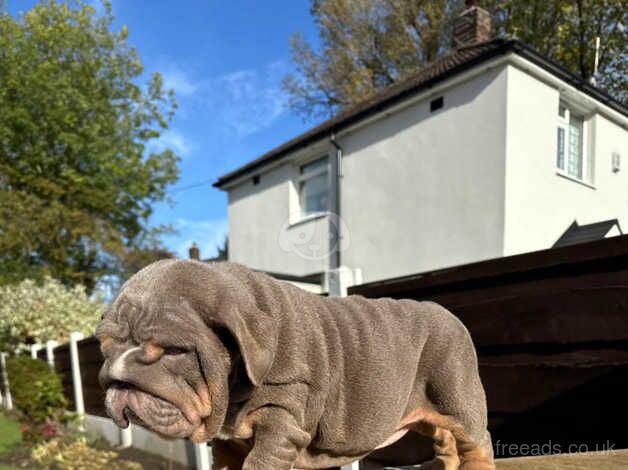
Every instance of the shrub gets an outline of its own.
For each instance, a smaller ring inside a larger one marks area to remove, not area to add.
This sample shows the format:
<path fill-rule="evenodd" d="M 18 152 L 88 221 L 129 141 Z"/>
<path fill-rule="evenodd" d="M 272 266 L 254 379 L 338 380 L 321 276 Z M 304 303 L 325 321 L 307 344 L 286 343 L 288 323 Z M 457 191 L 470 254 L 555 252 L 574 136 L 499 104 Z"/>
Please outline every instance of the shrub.
<path fill-rule="evenodd" d="M 73 330 L 88 334 L 92 333 L 104 308 L 103 302 L 88 299 L 84 287 L 68 288 L 48 276 L 41 285 L 28 279 L 18 284 L 0 286 L 0 350 L 13 350 L 28 344 L 43 343 L 49 340 L 65 341 Z"/>
<path fill-rule="evenodd" d="M 29 428 L 41 429 L 44 437 L 52 437 L 57 434 L 57 423 L 65 420 L 64 413 L 67 402 L 63 394 L 62 382 L 58 374 L 51 371 L 47 363 L 25 356 L 14 356 L 7 359 L 7 370 L 13 402 L 20 412 L 23 420 Z"/>

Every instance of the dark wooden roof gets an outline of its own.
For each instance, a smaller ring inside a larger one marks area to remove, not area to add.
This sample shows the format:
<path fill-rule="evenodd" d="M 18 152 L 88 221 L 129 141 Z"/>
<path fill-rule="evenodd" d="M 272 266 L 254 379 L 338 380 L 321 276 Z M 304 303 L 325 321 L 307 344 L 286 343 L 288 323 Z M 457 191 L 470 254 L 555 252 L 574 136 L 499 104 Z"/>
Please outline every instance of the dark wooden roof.
<path fill-rule="evenodd" d="M 516 53 L 570 84 L 581 91 L 604 103 L 624 116 L 628 116 L 628 108 L 605 93 L 523 43 L 513 39 L 498 38 L 485 42 L 457 48 L 433 61 L 405 79 L 386 88 L 369 98 L 357 104 L 344 109 L 333 117 L 273 149 L 242 166 L 218 178 L 212 186 L 220 188 L 239 177 L 253 172 L 266 164 L 283 158 L 287 153 L 306 146 L 326 136 L 339 131 L 390 106 L 398 103 L 419 92 L 429 88 L 446 79 L 464 72 L 493 58 L 512 53 Z"/>

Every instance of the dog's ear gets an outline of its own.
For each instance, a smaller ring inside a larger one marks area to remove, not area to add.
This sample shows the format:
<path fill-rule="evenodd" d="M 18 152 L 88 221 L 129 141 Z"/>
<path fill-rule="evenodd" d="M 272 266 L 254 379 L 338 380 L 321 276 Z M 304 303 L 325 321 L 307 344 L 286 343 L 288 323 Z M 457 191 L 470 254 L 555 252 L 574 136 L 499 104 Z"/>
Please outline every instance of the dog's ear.
<path fill-rule="evenodd" d="M 276 354 L 278 339 L 278 332 L 277 321 L 268 314 L 252 306 L 242 306 L 235 302 L 222 302 L 218 310 L 211 315 L 218 325 L 227 329 L 236 341 L 243 359 L 248 377 L 253 384 L 257 386 L 261 384 L 272 366 Z"/>

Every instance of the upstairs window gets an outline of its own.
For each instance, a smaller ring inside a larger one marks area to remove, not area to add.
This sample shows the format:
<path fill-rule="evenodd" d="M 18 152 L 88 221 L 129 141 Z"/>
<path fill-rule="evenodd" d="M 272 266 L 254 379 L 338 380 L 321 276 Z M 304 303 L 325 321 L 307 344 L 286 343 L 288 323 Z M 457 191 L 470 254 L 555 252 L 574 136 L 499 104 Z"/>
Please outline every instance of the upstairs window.
<path fill-rule="evenodd" d="M 329 187 L 328 168 L 328 157 L 324 157 L 310 162 L 300 167 L 300 174 L 298 180 L 298 197 L 302 217 L 329 211 L 328 210 Z"/>
<path fill-rule="evenodd" d="M 556 165 L 558 170 L 569 176 L 580 180 L 584 180 L 585 168 L 585 158 L 584 151 L 585 129 L 583 116 L 579 115 L 563 103 L 560 103 L 558 113 L 557 138 L 557 146 Z"/>

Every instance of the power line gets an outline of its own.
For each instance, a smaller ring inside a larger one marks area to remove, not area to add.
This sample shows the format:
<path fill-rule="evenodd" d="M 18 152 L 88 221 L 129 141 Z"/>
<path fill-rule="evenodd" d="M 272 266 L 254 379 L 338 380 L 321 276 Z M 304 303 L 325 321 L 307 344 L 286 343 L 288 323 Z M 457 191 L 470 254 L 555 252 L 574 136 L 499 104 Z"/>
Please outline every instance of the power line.
<path fill-rule="evenodd" d="M 173 188 L 169 191 L 166 191 L 170 194 L 174 194 L 185 190 L 192 189 L 202 186 L 209 183 L 211 183 L 214 181 L 211 179 L 207 179 L 209 180 L 206 180 L 191 184 Z"/>

